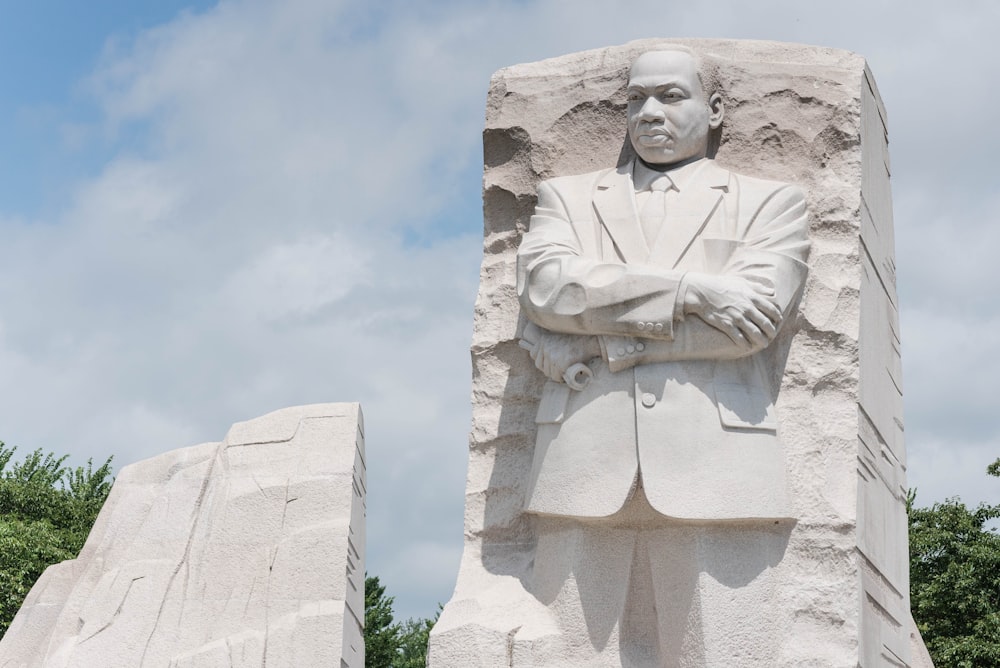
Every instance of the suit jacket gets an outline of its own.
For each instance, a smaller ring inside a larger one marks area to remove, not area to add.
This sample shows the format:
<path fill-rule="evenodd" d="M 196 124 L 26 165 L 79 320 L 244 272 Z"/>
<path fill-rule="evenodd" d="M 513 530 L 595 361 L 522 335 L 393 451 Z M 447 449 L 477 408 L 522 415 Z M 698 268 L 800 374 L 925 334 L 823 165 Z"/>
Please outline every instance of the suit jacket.
<path fill-rule="evenodd" d="M 774 409 L 773 350 L 734 341 L 696 316 L 682 317 L 677 294 L 686 271 L 736 275 L 771 286 L 786 320 L 798 297 L 807 272 L 807 213 L 803 192 L 793 185 L 737 175 L 705 158 L 667 208 L 667 217 L 659 236 L 648 245 L 636 210 L 631 163 L 615 169 L 548 180 L 539 185 L 537 207 L 518 251 L 518 295 L 528 319 L 553 332 L 599 337 L 604 356 L 589 362 L 594 378 L 581 392 L 550 380 L 545 386 L 537 415 L 538 430 L 526 510 L 536 513 L 580 517 L 607 517 L 624 507 L 639 475 L 651 505 L 666 516 L 695 520 L 789 518 L 783 453 Z"/>

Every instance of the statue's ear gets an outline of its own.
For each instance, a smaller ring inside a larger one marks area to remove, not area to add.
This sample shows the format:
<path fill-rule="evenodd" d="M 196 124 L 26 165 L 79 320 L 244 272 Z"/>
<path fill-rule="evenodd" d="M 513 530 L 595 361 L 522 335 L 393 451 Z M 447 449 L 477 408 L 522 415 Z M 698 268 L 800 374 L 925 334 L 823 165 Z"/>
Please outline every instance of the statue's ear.
<path fill-rule="evenodd" d="M 713 93 L 709 99 L 708 104 L 710 110 L 709 125 L 711 129 L 718 129 L 722 123 L 725 109 L 723 99 L 719 93 Z"/>

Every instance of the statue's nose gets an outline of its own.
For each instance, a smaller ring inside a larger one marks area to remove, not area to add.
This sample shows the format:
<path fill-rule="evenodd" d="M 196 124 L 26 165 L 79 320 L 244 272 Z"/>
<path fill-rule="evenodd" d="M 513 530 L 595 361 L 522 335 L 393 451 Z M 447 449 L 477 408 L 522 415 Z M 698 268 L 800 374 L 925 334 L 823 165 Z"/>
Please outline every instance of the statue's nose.
<path fill-rule="evenodd" d="M 656 98 L 650 95 L 645 101 L 641 108 L 640 107 L 639 117 L 644 120 L 651 120 L 664 119 L 665 115 L 662 109 L 662 106 Z"/>

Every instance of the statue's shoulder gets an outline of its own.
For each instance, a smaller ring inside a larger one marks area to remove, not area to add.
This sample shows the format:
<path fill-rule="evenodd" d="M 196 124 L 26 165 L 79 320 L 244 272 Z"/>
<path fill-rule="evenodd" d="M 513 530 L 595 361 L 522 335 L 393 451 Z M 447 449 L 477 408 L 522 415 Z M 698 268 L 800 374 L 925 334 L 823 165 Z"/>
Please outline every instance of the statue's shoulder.
<path fill-rule="evenodd" d="M 580 191 L 589 192 L 599 183 L 618 172 L 619 168 L 612 167 L 581 174 L 560 176 L 544 179 L 538 183 L 538 190 L 551 189 L 558 193 L 567 193 Z"/>
<path fill-rule="evenodd" d="M 758 177 L 716 166 L 716 168 L 727 171 L 730 176 L 730 183 L 735 182 L 741 197 L 765 200 L 776 195 L 786 199 L 805 199 L 805 194 L 801 187 L 794 183 Z"/>

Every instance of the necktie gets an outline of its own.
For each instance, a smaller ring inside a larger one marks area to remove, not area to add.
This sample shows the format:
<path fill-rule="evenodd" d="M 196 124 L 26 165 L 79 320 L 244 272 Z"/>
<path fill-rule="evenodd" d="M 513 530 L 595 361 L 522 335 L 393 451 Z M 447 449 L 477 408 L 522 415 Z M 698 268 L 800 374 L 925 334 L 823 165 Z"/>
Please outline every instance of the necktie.
<path fill-rule="evenodd" d="M 647 245 L 652 246 L 656 239 L 666 215 L 666 203 L 667 191 L 672 187 L 672 183 L 666 176 L 660 176 L 654 180 L 650 187 L 650 192 L 640 214 L 640 218 Z"/>

